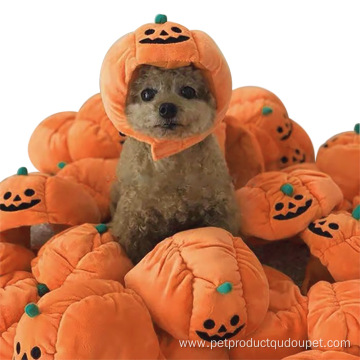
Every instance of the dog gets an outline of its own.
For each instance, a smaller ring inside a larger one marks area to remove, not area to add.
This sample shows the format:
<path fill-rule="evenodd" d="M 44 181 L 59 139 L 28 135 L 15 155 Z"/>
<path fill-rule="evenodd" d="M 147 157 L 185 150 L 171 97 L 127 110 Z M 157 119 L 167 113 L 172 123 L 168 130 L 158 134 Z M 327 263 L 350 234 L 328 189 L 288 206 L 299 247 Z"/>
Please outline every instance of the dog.
<path fill-rule="evenodd" d="M 155 161 L 152 158 L 150 145 L 130 137 L 125 141 L 118 165 L 117 174 L 118 180 L 112 189 L 112 209 L 113 215 L 111 225 L 112 232 L 126 251 L 131 260 L 136 264 L 161 241 L 181 231 L 196 228 L 213 226 L 225 229 L 234 235 L 238 233 L 238 215 L 233 185 L 227 169 L 226 163 L 216 138 L 211 134 L 202 141 L 174 155 Z M 139 68 L 130 85 L 125 111 L 129 123 L 133 129 L 154 138 L 173 139 L 180 139 L 204 133 L 214 125 L 216 113 L 216 102 L 201 71 L 192 66 L 187 66 L 174 69 L 165 69 L 148 65 L 144 65 Z"/>

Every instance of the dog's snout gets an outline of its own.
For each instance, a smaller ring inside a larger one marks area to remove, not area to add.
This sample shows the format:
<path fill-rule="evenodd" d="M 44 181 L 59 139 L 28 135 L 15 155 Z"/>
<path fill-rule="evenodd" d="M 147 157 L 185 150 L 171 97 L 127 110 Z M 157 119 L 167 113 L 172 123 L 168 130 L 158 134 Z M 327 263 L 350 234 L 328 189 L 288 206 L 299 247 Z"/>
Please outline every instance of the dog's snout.
<path fill-rule="evenodd" d="M 176 105 L 172 103 L 162 103 L 159 108 L 159 112 L 160 116 L 166 119 L 170 119 L 175 117 L 177 113 L 178 110 Z"/>

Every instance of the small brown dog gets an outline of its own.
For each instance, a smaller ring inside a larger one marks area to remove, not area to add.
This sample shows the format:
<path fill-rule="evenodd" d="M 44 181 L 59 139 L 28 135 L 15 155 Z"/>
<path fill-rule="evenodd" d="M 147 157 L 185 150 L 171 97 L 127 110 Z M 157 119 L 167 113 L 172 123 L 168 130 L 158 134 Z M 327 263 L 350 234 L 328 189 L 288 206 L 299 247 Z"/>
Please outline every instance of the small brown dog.
<path fill-rule="evenodd" d="M 139 262 L 158 242 L 181 231 L 194 228 L 212 226 L 223 228 L 234 234 L 238 233 L 237 208 L 232 184 L 225 161 L 216 139 L 213 135 L 209 135 L 203 141 L 172 156 L 154 162 L 152 158 L 150 145 L 129 137 L 124 144 L 118 167 L 118 182 L 114 185 L 112 198 L 113 210 L 112 232 L 123 246 L 134 263 Z M 126 109 L 127 120 L 133 129 L 156 138 L 179 139 L 203 133 L 212 127 L 215 119 L 216 109 L 215 101 L 200 70 L 190 66 L 174 69 L 164 69 L 146 65 L 141 67 L 130 86 Z"/>

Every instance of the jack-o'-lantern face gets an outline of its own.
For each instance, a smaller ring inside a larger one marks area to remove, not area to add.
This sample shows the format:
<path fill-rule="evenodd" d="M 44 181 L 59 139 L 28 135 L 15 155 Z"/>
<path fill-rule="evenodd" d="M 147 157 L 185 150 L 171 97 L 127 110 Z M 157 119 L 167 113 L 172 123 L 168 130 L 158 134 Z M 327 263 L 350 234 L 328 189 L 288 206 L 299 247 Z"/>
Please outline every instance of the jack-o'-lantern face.
<path fill-rule="evenodd" d="M 196 330 L 196 334 L 203 340 L 210 342 L 215 341 L 219 341 L 229 339 L 233 337 L 239 333 L 244 327 L 246 323 L 241 323 L 239 315 L 235 314 L 229 319 L 228 323 L 217 323 L 212 319 L 208 319 L 204 321 L 202 330 Z"/>
<path fill-rule="evenodd" d="M 30 360 L 34 359 L 37 360 L 41 358 L 42 353 L 40 347 L 36 346 L 34 346 L 31 348 L 29 353 L 28 353 L 22 349 L 21 343 L 18 341 L 15 346 L 14 360 L 17 359 L 26 360 Z"/>
<path fill-rule="evenodd" d="M 142 35 L 140 32 L 139 44 L 162 44 L 164 45 L 184 42 L 190 40 L 190 31 L 177 24 L 171 23 L 157 23 L 152 26 L 147 27 L 149 28 L 143 29 Z M 158 21 L 166 21 L 165 19 L 161 20 Z"/>
<path fill-rule="evenodd" d="M 298 191 L 294 192 L 294 187 L 290 184 L 285 184 L 280 188 L 284 195 L 282 200 L 275 203 L 274 206 L 273 212 L 275 212 L 275 215 L 273 215 L 273 219 L 281 221 L 293 219 L 302 215 L 312 206 L 313 200 L 311 196 L 304 193 Z"/>
<path fill-rule="evenodd" d="M 279 162 L 279 166 L 280 168 L 284 168 L 291 165 L 305 163 L 307 160 L 305 152 L 303 151 L 299 148 L 295 148 L 289 147 L 286 151 L 281 157 Z"/>
<path fill-rule="evenodd" d="M 334 232 L 339 230 L 339 225 L 336 221 L 336 220 L 332 221 L 329 217 L 325 217 L 312 222 L 308 227 L 309 231 L 319 236 L 332 239 L 334 236 Z"/>
<path fill-rule="evenodd" d="M 259 124 L 262 128 L 270 133 L 273 138 L 280 141 L 284 141 L 290 138 L 292 134 L 293 129 L 293 125 L 286 112 L 281 108 L 277 106 L 264 106 L 262 109 L 262 116 L 263 120 Z"/>
<path fill-rule="evenodd" d="M 19 181 L 10 182 L 8 188 L 4 189 L 2 194 L 0 194 L 1 198 L 0 207 L 0 211 L 8 212 L 12 212 L 24 210 L 31 208 L 35 206 L 42 201 L 37 196 L 36 186 L 37 188 L 38 186 L 32 177 L 25 176 Z M 19 168 L 20 175 L 27 175 L 27 173 L 21 174 L 21 171 L 25 171 L 24 168 Z"/>

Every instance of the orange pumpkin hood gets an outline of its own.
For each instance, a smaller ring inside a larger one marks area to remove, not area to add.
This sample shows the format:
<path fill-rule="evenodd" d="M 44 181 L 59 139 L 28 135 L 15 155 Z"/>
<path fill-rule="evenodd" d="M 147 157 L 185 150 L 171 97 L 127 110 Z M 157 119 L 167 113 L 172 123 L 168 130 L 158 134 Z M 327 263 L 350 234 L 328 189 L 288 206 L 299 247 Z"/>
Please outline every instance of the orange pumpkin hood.
<path fill-rule="evenodd" d="M 127 135 L 151 145 L 153 159 L 156 160 L 173 155 L 186 149 L 201 141 L 214 131 L 224 117 L 230 101 L 232 89 L 231 74 L 227 63 L 223 55 L 215 43 L 206 33 L 199 31 L 190 31 L 181 25 L 170 22 L 147 24 L 142 26 L 135 31 L 124 36 L 114 43 L 106 55 L 102 65 L 100 80 L 101 94 L 106 112 L 108 116 L 118 130 Z M 136 131 L 128 123 L 125 113 L 125 108 L 129 84 L 136 68 L 142 65 L 150 65 L 169 69 L 192 65 L 203 71 L 204 75 L 207 79 L 217 104 L 216 119 L 212 128 L 202 134 L 179 140 L 154 138 Z M 156 43 L 157 34 L 165 29 L 169 34 L 169 43 Z M 147 29 L 155 30 L 151 35 L 144 34 Z M 174 32 L 172 28 L 177 28 L 177 32 L 181 31 L 181 33 Z"/>

